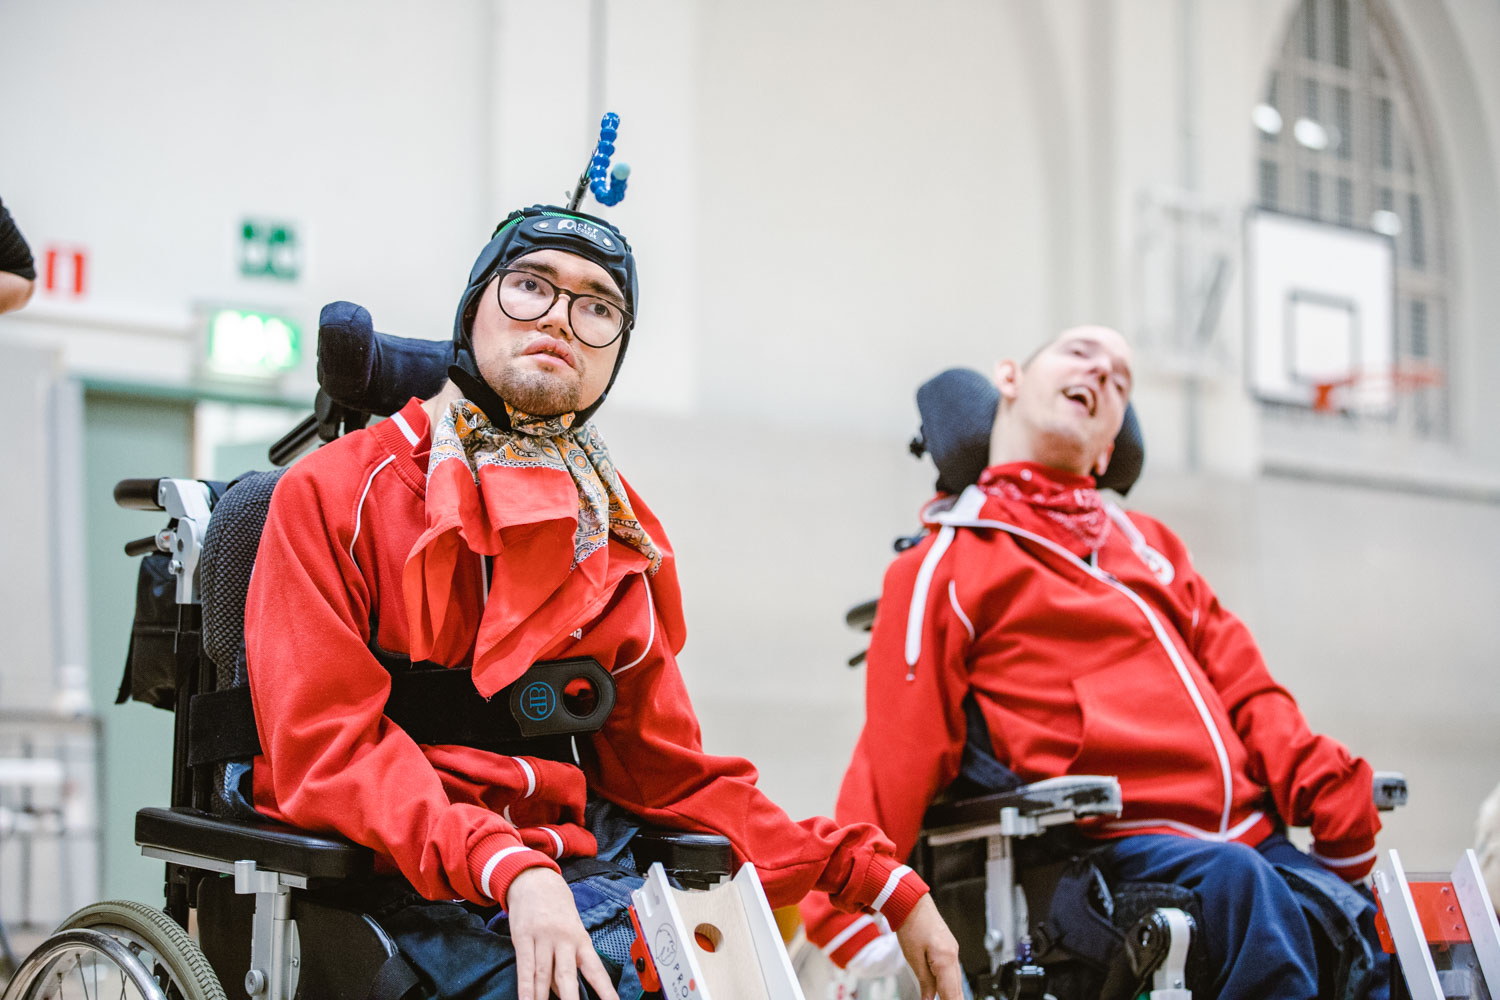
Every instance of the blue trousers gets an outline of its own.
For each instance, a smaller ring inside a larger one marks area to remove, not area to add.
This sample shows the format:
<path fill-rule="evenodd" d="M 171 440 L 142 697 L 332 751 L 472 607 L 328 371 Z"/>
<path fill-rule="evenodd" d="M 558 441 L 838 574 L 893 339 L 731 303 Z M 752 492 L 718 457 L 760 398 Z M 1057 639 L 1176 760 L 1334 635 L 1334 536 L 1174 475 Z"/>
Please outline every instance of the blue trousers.
<path fill-rule="evenodd" d="M 420 896 L 402 879 L 386 879 L 368 902 L 367 911 L 390 936 L 422 982 L 426 997 L 442 1000 L 515 1000 L 517 993 L 515 956 L 506 913 L 497 907 L 482 907 L 464 902 L 431 901 Z M 598 841 L 600 859 L 616 863 L 616 870 L 601 872 L 594 859 L 565 860 L 560 864 L 574 897 L 583 924 L 616 985 L 621 1000 L 638 1000 L 643 990 L 627 952 L 635 934 L 628 915 L 631 893 L 645 881 L 636 874 L 628 845 L 638 829 L 634 817 L 602 801 L 589 802 L 587 823 Z M 580 975 L 580 995 L 593 995 Z"/>
<path fill-rule="evenodd" d="M 1238 1000 L 1310 1000 L 1319 996 L 1318 952 L 1330 955 L 1326 944 L 1315 944 L 1316 936 L 1346 946 L 1345 961 L 1355 961 L 1353 993 L 1375 1000 L 1387 1000 L 1389 968 L 1374 934 L 1374 903 L 1296 848 L 1278 832 L 1255 848 L 1233 843 L 1215 843 L 1168 835 L 1137 835 L 1107 842 L 1099 859 L 1101 866 L 1123 880 L 1169 882 L 1193 890 L 1200 898 L 1205 925 L 1195 932 L 1204 947 L 1214 976 L 1208 996 Z"/>

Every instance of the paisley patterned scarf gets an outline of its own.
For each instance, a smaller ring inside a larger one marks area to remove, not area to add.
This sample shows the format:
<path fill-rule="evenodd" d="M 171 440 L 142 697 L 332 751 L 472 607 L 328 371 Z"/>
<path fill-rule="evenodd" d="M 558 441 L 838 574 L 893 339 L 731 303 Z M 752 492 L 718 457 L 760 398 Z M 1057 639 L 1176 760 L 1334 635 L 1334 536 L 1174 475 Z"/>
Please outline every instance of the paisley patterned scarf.
<path fill-rule="evenodd" d="M 648 574 L 654 575 L 661 563 L 660 553 L 633 513 L 605 443 L 592 422 L 573 432 L 574 412 L 552 417 L 534 417 L 506 405 L 513 432 L 507 433 L 496 427 L 475 404 L 462 398 L 450 404 L 434 432 L 428 473 L 430 481 L 439 463 L 457 459 L 466 462 L 478 487 L 484 466 L 515 468 L 551 468 L 569 473 L 577 489 L 579 510 L 572 568 L 606 544 L 611 533 L 649 558 Z"/>
<path fill-rule="evenodd" d="M 657 574 L 664 556 L 636 515 L 603 440 L 591 423 L 574 429 L 575 413 L 540 419 L 508 407 L 512 430 L 500 430 L 473 401 L 460 399 L 450 404 L 433 429 L 427 481 L 426 527 L 407 559 L 403 579 L 414 659 L 460 663 L 472 642 L 475 683 L 486 696 L 518 677 L 545 648 L 603 607 L 626 572 Z M 623 558 L 607 546 L 611 535 L 623 542 L 636 558 Z M 499 599 L 476 601 L 463 592 L 488 586 Z"/>

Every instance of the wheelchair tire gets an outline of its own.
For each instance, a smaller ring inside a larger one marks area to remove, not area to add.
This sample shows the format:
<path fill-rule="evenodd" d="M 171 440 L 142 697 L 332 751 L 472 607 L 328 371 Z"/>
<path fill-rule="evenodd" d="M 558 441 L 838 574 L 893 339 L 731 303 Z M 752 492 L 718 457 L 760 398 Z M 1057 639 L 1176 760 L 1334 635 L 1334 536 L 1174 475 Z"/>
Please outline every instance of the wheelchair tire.
<path fill-rule="evenodd" d="M 70 1000 L 74 996 L 92 998 L 106 991 L 111 995 L 148 1000 L 226 1000 L 226 995 L 207 959 L 189 935 L 163 912 L 132 900 L 97 902 L 74 913 L 24 961 L 16 977 L 4 993 L 4 1000 Z"/>

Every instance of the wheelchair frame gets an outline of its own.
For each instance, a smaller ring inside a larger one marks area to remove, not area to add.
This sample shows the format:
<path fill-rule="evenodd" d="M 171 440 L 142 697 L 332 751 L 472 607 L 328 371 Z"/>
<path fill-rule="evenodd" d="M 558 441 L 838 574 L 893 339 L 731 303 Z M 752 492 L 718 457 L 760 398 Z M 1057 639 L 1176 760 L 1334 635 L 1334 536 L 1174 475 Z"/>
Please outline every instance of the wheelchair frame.
<path fill-rule="evenodd" d="M 1017 878 L 1015 840 L 1035 837 L 1090 817 L 1118 817 L 1123 806 L 1119 780 L 1113 776 L 1066 775 L 1025 785 L 1012 791 L 935 804 L 927 811 L 914 855 L 922 859 L 934 848 L 980 840 L 985 841 L 984 946 L 989 970 L 975 977 L 975 995 L 983 1000 L 1005 997 L 1046 997 L 1046 970 L 1034 961 L 1031 950 L 1027 901 Z M 1157 907 L 1125 935 L 1125 961 L 1138 984 L 1150 980 L 1150 1000 L 1188 1000 L 1186 962 L 1195 929 L 1193 918 L 1177 907 Z M 935 897 L 942 887 L 933 885 Z"/>

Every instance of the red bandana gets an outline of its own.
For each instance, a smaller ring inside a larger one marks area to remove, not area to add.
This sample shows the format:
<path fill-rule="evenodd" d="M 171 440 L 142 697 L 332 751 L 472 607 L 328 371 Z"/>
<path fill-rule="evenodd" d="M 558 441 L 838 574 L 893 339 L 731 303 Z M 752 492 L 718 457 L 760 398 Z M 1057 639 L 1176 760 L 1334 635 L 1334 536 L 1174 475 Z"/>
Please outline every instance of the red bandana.
<path fill-rule="evenodd" d="M 1087 553 L 1101 548 L 1110 533 L 1111 521 L 1092 477 L 1075 475 L 1035 463 L 1023 462 L 989 467 L 981 474 L 978 485 L 987 493 L 1011 502 L 1023 504 L 1064 530 L 1070 540 L 1082 545 Z"/>

